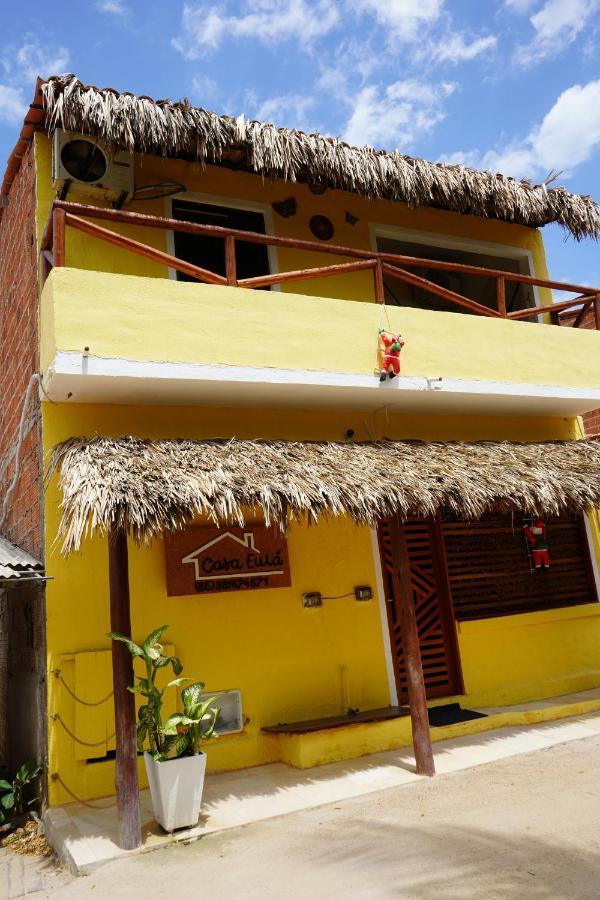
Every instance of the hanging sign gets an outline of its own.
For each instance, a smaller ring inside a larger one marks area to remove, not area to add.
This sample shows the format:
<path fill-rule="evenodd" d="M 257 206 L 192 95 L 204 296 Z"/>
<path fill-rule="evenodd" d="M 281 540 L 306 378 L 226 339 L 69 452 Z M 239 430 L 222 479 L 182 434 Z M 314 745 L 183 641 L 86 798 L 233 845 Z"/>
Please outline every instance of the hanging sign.
<path fill-rule="evenodd" d="M 261 526 L 250 526 L 243 528 L 191 528 L 165 535 L 165 546 L 167 589 L 167 596 L 215 593 L 289 586 L 291 582 L 286 538 L 278 529 Z"/>

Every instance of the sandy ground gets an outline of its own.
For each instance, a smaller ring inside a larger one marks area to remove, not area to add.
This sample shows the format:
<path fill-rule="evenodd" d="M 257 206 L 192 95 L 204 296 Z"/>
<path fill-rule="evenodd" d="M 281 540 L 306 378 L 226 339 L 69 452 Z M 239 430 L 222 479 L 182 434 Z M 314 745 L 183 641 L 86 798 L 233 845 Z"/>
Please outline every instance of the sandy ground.
<path fill-rule="evenodd" d="M 570 900 L 600 900 L 600 736 L 566 744 L 309 811 L 303 811 L 206 838 L 189 846 L 178 846 L 109 864 L 87 878 L 73 879 L 65 873 L 53 874 L 33 896 L 63 900 L 92 897 L 122 900 L 143 896 L 259 900 L 336 900 L 340 898 L 396 898 L 438 900 L 496 900 L 563 898 Z"/>

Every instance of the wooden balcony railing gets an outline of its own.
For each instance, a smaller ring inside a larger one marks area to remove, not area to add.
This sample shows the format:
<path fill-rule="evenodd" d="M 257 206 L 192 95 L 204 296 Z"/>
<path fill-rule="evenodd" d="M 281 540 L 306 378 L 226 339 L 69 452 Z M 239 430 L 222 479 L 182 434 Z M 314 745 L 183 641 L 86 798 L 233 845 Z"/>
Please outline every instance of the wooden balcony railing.
<path fill-rule="evenodd" d="M 552 324 L 560 325 L 562 311 L 579 309 L 570 324 L 578 328 L 591 312 L 596 329 L 600 331 L 600 288 L 564 283 L 522 274 L 456 263 L 353 248 L 324 243 L 256 233 L 68 202 L 55 199 L 43 234 L 40 251 L 43 281 L 52 267 L 65 266 L 65 244 L 68 227 L 174 269 L 205 283 L 255 288 L 369 270 L 373 273 L 375 301 L 385 303 L 384 280 L 385 274 L 417 287 L 458 307 L 479 315 L 517 320 L 548 314 Z M 221 238 L 224 242 L 226 276 L 192 264 L 165 252 L 89 221 L 90 219 Z M 246 278 L 237 277 L 235 245 L 239 241 L 327 254 L 351 260 L 334 264 Z M 495 283 L 495 308 L 491 308 L 453 291 L 415 273 L 412 269 L 421 269 L 447 271 L 493 279 Z M 511 282 L 559 290 L 577 295 L 572 299 L 552 304 L 507 311 L 506 284 Z"/>

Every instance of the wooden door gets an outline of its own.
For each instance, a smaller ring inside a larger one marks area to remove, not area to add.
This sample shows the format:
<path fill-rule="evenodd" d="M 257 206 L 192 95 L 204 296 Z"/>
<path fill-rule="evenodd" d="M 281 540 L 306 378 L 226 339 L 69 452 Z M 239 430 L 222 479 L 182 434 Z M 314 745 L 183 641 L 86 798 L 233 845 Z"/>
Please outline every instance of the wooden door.
<path fill-rule="evenodd" d="M 463 692 L 462 679 L 454 618 L 450 599 L 440 522 L 436 520 L 411 517 L 402 526 L 405 532 L 410 563 L 410 575 L 415 607 L 426 693 L 429 698 L 448 696 Z M 399 702 L 404 703 L 408 697 L 400 621 L 399 587 L 392 552 L 390 536 L 391 522 L 381 522 L 378 532 L 392 655 Z"/>

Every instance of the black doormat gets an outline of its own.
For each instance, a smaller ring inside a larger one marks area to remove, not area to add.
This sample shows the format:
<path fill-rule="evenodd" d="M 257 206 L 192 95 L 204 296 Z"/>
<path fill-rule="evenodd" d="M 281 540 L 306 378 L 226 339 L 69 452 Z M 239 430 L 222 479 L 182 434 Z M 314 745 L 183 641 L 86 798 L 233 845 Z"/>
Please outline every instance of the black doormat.
<path fill-rule="evenodd" d="M 453 703 L 444 705 L 433 707 L 428 710 L 430 726 L 444 726 L 484 717 L 486 717 L 486 714 L 471 710 L 461 708 L 460 704 L 456 703 Z"/>

